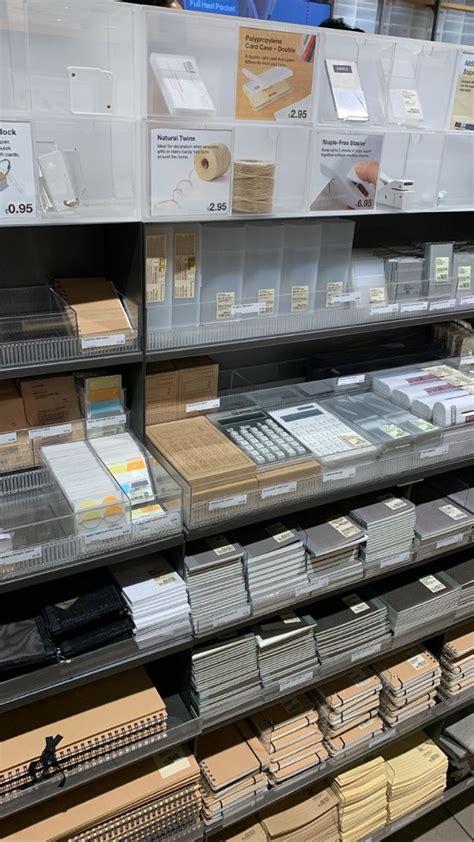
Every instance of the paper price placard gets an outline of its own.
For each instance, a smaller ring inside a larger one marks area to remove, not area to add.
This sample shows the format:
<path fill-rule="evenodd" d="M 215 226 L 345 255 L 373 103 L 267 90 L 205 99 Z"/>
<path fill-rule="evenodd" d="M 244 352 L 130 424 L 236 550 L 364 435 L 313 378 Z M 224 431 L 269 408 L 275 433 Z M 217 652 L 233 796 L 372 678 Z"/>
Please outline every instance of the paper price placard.
<path fill-rule="evenodd" d="M 463 130 L 469 130 L 474 131 L 474 52 L 470 53 L 464 52 L 459 56 L 458 75 L 454 97 L 450 125 L 450 129 Z"/>
<path fill-rule="evenodd" d="M 24 122 L 0 122 L 0 218 L 13 219 L 18 222 L 22 219 L 31 219 L 36 217 L 36 196 L 31 131 L 31 124 Z"/>

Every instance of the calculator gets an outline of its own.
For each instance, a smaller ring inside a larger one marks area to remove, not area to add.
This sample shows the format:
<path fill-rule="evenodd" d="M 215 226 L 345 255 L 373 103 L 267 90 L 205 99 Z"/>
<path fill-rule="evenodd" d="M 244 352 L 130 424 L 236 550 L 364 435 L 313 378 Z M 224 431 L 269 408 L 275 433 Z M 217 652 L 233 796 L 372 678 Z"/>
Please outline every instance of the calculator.
<path fill-rule="evenodd" d="M 279 410 L 270 411 L 270 415 L 298 439 L 318 457 L 323 457 L 325 462 L 331 464 L 347 461 L 348 454 L 357 459 L 367 456 L 376 456 L 377 447 L 320 405 L 316 403 L 307 403 L 302 405 Z"/>
<path fill-rule="evenodd" d="M 243 451 L 260 467 L 266 466 L 285 461 L 306 458 L 311 455 L 307 447 L 265 412 L 261 411 L 253 411 L 245 414 L 222 418 L 216 418 L 215 422 L 220 429 Z"/>

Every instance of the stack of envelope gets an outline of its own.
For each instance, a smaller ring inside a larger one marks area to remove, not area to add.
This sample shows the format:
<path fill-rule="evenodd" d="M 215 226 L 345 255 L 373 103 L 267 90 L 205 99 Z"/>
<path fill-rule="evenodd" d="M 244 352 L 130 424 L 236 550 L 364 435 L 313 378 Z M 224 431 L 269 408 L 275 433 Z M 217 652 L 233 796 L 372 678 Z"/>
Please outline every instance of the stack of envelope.
<path fill-rule="evenodd" d="M 186 642 L 192 638 L 190 611 L 185 582 L 162 556 L 158 554 L 156 558 L 151 557 L 139 563 L 134 562 L 128 565 L 118 565 L 112 568 L 112 573 L 122 589 L 124 597 L 136 627 L 135 637 L 139 644 L 151 641 L 171 641 L 175 643 Z"/>
<path fill-rule="evenodd" d="M 448 759 L 441 749 L 422 731 L 406 737 L 386 749 L 383 754 L 385 761 L 387 781 L 388 815 L 390 823 L 442 794 L 447 784 Z"/>
<path fill-rule="evenodd" d="M 230 711 L 238 704 L 250 703 L 260 692 L 261 684 L 257 658 L 257 645 L 254 633 L 240 634 L 234 632 L 208 645 L 194 649 L 192 655 L 191 690 L 193 708 L 198 715 L 208 718 Z"/>
<path fill-rule="evenodd" d="M 415 547 L 417 560 L 427 559 L 437 553 L 448 550 L 452 546 L 454 550 L 470 542 L 474 520 L 474 516 L 447 497 L 436 497 L 437 493 L 430 490 L 427 485 L 416 491 L 417 498 L 415 532 Z"/>
<path fill-rule="evenodd" d="M 336 597 L 315 606 L 314 611 L 316 645 L 319 656 L 322 662 L 329 660 L 335 665 L 348 659 L 355 661 L 354 650 L 366 650 L 372 646 L 374 651 L 379 651 L 383 644 L 390 640 L 390 627 L 385 603 L 369 588 L 360 588 L 357 592 L 341 597 Z"/>
<path fill-rule="evenodd" d="M 258 662 L 263 687 L 279 682 L 286 684 L 290 682 L 293 676 L 307 674 L 307 681 L 311 680 L 314 670 L 318 664 L 314 634 L 314 622 L 310 616 L 299 616 L 296 612 L 288 611 L 256 627 L 256 635 L 258 650 Z"/>
<path fill-rule="evenodd" d="M 200 794 L 199 785 L 199 766 L 187 747 L 178 746 L 166 752 L 136 763 L 15 815 L 4 821 L 2 828 L 4 842 L 31 842 L 35 840 L 67 840 L 71 842 L 83 842 L 95 839 L 128 842 L 132 839 L 149 839 L 172 840 L 180 834 L 196 833 L 199 829 Z"/>
<path fill-rule="evenodd" d="M 380 700 L 380 715 L 387 725 L 392 726 L 434 706 L 441 677 L 441 670 L 438 660 L 423 645 L 418 645 L 407 651 L 391 655 L 375 664 L 374 668 L 383 683 L 383 688 Z"/>
<path fill-rule="evenodd" d="M 163 700 L 143 667 L 121 673 L 55 696 L 52 704 L 50 699 L 44 699 L 28 706 L 28 716 L 19 716 L 17 711 L 6 712 L 2 717 L 1 786 L 5 796 L 29 785 L 35 781 L 29 770 L 30 764 L 37 762 L 46 748 L 48 735 L 60 735 L 55 750 L 55 756 L 64 774 L 94 767 L 102 762 L 132 749 L 136 744 L 152 739 L 165 732 L 167 727 L 167 712 Z M 49 774 L 58 777 L 58 770 L 50 767 Z M 38 762 L 37 771 L 39 776 L 43 767 Z"/>
<path fill-rule="evenodd" d="M 317 510 L 304 514 L 304 525 L 306 536 L 308 575 L 314 588 L 341 585 L 347 582 L 361 579 L 363 575 L 363 566 L 359 551 L 366 539 L 365 531 L 352 518 L 327 510 Z"/>
<path fill-rule="evenodd" d="M 387 786 L 385 764 L 382 757 L 378 756 L 364 763 L 354 767 L 336 776 L 332 781 L 331 786 L 339 801 L 339 829 L 341 842 L 355 842 L 370 835 L 384 826 L 387 820 Z"/>
<path fill-rule="evenodd" d="M 251 723 L 254 730 L 269 756 L 268 772 L 271 784 L 275 784 L 286 780 L 327 759 L 328 753 L 322 743 L 323 735 L 318 726 L 318 713 L 310 699 L 303 694 L 292 699 L 278 703 L 252 716 Z"/>
<path fill-rule="evenodd" d="M 472 614 L 474 603 L 474 556 L 462 561 L 454 559 L 448 562 L 443 562 L 443 570 L 459 585 L 460 589 L 458 608 L 459 612 L 463 614 L 468 612 Z"/>
<path fill-rule="evenodd" d="M 186 556 L 184 560 L 184 575 L 190 602 L 194 629 L 197 634 L 203 634 L 240 617 L 244 617 L 250 615 L 250 606 L 246 589 L 244 567 L 244 551 L 241 545 L 235 540 L 230 541 L 226 536 L 220 535 L 194 542 L 187 546 Z"/>
<path fill-rule="evenodd" d="M 366 545 L 361 548 L 361 554 L 366 566 L 378 564 L 382 561 L 400 558 L 404 561 L 408 561 L 413 547 L 415 520 L 415 507 L 413 503 L 403 498 L 389 496 L 383 499 L 352 509 L 349 515 L 366 530 L 367 538 Z"/>
<path fill-rule="evenodd" d="M 370 668 L 363 668 L 357 671 L 331 681 L 312 692 L 319 705 L 320 717 L 320 726 L 330 755 L 334 756 L 361 743 L 369 740 L 383 730 L 383 723 L 378 714 L 380 694 L 382 689 L 381 681 Z"/>
<path fill-rule="evenodd" d="M 257 609 L 286 600 L 292 600 L 300 594 L 309 591 L 309 586 L 306 565 L 306 556 L 303 537 L 298 530 L 287 527 L 284 523 L 279 522 L 268 525 L 256 525 L 239 531 L 239 539 L 244 546 L 247 560 L 247 572 L 249 589 L 252 605 Z"/>
<path fill-rule="evenodd" d="M 449 619 L 455 616 L 460 594 L 460 588 L 446 573 L 440 572 L 434 575 L 425 571 L 418 571 L 418 577 L 414 571 L 399 574 L 382 583 L 377 590 L 387 607 L 391 627 L 395 637 L 402 635 L 417 627 L 429 624 L 444 618 Z"/>
<path fill-rule="evenodd" d="M 201 771 L 202 815 L 205 826 L 210 827 L 223 821 L 236 809 L 252 808 L 256 800 L 268 787 L 268 779 L 265 773 L 268 757 L 257 738 L 251 733 L 246 724 L 241 722 L 227 726 L 199 738 L 198 745 L 198 758 Z"/>
<path fill-rule="evenodd" d="M 272 807 L 267 808 L 259 813 L 261 824 L 265 832 L 265 838 L 271 842 L 339 842 L 337 810 L 337 799 L 331 789 L 326 783 L 322 782 L 304 789 Z"/>
<path fill-rule="evenodd" d="M 454 629 L 447 633 L 441 656 L 441 661 L 442 674 L 439 695 L 446 700 L 457 696 L 471 689 L 474 685 L 474 627 L 472 623 Z"/>

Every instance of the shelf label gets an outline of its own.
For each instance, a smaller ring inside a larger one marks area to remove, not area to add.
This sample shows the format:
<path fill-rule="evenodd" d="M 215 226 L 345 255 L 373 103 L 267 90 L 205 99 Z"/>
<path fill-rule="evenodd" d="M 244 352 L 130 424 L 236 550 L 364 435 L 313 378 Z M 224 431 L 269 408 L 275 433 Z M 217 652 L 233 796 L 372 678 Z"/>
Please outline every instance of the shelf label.
<path fill-rule="evenodd" d="M 356 473 L 356 469 L 353 465 L 352 467 L 341 468 L 337 470 L 326 472 L 323 475 L 323 482 L 336 481 L 348 478 L 354 477 Z"/>
<path fill-rule="evenodd" d="M 381 648 L 381 643 L 377 643 L 360 650 L 359 650 L 352 654 L 351 658 L 351 662 L 355 662 L 355 661 L 363 659 L 379 652 Z"/>
<path fill-rule="evenodd" d="M 381 568 L 387 567 L 401 563 L 410 560 L 410 551 L 406 551 L 393 556 L 389 559 L 385 559 L 379 562 Z"/>
<path fill-rule="evenodd" d="M 339 377 L 337 381 L 337 385 L 340 386 L 350 385 L 364 383 L 365 381 L 365 374 L 356 375 Z"/>
<path fill-rule="evenodd" d="M 294 592 L 296 597 L 306 594 L 312 591 L 314 586 L 313 583 L 308 581 L 300 584 L 296 586 Z"/>
<path fill-rule="evenodd" d="M 467 365 L 474 364 L 474 355 L 470 355 L 466 356 L 460 357 L 460 364 L 463 365 Z"/>
<path fill-rule="evenodd" d="M 429 305 L 429 301 L 420 301 L 416 302 L 400 303 L 400 313 L 413 312 L 423 312 L 428 310 Z"/>
<path fill-rule="evenodd" d="M 105 429 L 109 427 L 114 427 L 118 425 L 122 425 L 126 423 L 126 413 L 118 413 L 120 414 L 109 416 L 104 418 L 92 419 L 87 419 L 86 424 L 88 431 L 98 429 Z"/>
<path fill-rule="evenodd" d="M 231 497 L 210 501 L 208 507 L 209 511 L 220 510 L 243 505 L 247 503 L 248 495 L 246 494 L 242 494 L 240 495 L 235 495 Z"/>
<path fill-rule="evenodd" d="M 448 309 L 453 309 L 456 305 L 456 299 L 447 299 L 449 300 L 437 301 L 432 301 L 430 304 L 430 311 L 434 311 Z"/>
<path fill-rule="evenodd" d="M 395 303 L 382 306 L 372 306 L 370 309 L 370 314 L 371 316 L 375 315 L 379 315 L 399 312 L 399 303 Z"/>
<path fill-rule="evenodd" d="M 474 295 L 465 295 L 460 297 L 460 305 L 463 306 L 469 306 L 474 305 Z"/>
<path fill-rule="evenodd" d="M 83 350 L 86 350 L 94 348 L 101 348 L 125 345 L 126 339 L 124 334 L 109 334 L 109 335 L 85 337 L 81 337 L 81 346 Z"/>
<path fill-rule="evenodd" d="M 280 683 L 280 693 L 285 691 L 301 684 L 304 684 L 312 680 L 314 674 L 313 669 L 295 676 L 290 676 L 284 679 Z"/>
<path fill-rule="evenodd" d="M 42 554 L 42 546 L 35 546 L 0 555 L 0 564 L 5 563 L 11 563 L 13 564 L 41 558 Z"/>
<path fill-rule="evenodd" d="M 128 522 L 124 524 L 118 524 L 114 527 L 104 530 L 87 534 L 83 534 L 84 541 L 86 545 L 109 540 L 122 536 L 127 535 L 131 533 L 131 523 Z"/>
<path fill-rule="evenodd" d="M 293 481 L 282 484 L 272 486 L 262 489 L 261 494 L 261 498 L 264 499 L 271 497 L 280 496 L 296 492 L 297 488 L 297 481 Z"/>
<path fill-rule="evenodd" d="M 218 616 L 213 619 L 213 627 L 217 627 L 217 626 L 230 623 L 242 618 L 249 616 L 251 610 L 249 605 L 244 605 L 237 609 L 231 612 L 226 612 Z"/>
<path fill-rule="evenodd" d="M 8 122 L 0 121 L 0 217 L 17 222 L 22 219 L 31 220 L 37 216 L 36 197 L 31 129 L 30 122 Z"/>
<path fill-rule="evenodd" d="M 325 587 L 327 587 L 329 583 L 329 575 L 326 576 L 317 578 L 312 580 L 311 583 L 311 589 L 314 590 L 319 589 Z"/>
<path fill-rule="evenodd" d="M 4 445 L 13 444 L 17 442 L 17 434 L 14 430 L 6 433 L 0 434 L 0 445 Z"/>
<path fill-rule="evenodd" d="M 231 159 L 232 139 L 232 131 L 153 128 L 150 132 L 150 162 L 151 216 L 163 216 L 188 217 L 195 214 L 209 214 L 213 216 L 227 216 L 230 212 Z"/>
<path fill-rule="evenodd" d="M 72 433 L 72 423 L 66 423 L 61 425 L 54 425 L 47 427 L 35 428 L 29 430 L 29 436 L 30 440 L 48 438 L 70 434 Z"/>
<path fill-rule="evenodd" d="M 216 409 L 220 407 L 220 399 L 218 398 L 216 399 L 209 399 L 211 400 L 197 402 L 186 404 L 186 413 Z"/>
<path fill-rule="evenodd" d="M 466 534 L 462 533 L 457 533 L 457 534 L 450 536 L 440 540 L 436 544 L 436 549 L 438 549 L 455 544 L 460 543 L 464 540 Z"/>
<path fill-rule="evenodd" d="M 446 445 L 442 445 L 438 447 L 426 450 L 420 452 L 420 459 L 429 458 L 435 458 L 439 456 L 447 454 L 449 451 L 449 446 L 447 443 Z"/>
<path fill-rule="evenodd" d="M 234 305 L 230 308 L 231 316 L 246 314 L 261 314 L 266 312 L 266 301 L 259 301 L 257 302 L 248 303 L 246 304 Z"/>
<path fill-rule="evenodd" d="M 361 298 L 361 293 L 353 292 L 351 293 L 335 293 L 331 294 L 330 299 L 329 306 L 336 304 L 348 303 L 355 302 L 360 302 Z"/>
<path fill-rule="evenodd" d="M 397 730 L 395 727 L 391 727 L 390 729 L 379 734 L 372 738 L 369 742 L 369 747 L 371 747 L 378 744 L 394 738 L 396 736 Z"/>

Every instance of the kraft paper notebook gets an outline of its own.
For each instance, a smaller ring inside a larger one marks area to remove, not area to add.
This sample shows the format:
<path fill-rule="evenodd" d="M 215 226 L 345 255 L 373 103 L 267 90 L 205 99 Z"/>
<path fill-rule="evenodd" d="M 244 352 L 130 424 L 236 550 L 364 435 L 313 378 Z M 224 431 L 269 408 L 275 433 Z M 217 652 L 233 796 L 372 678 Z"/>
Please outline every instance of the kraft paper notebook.
<path fill-rule="evenodd" d="M 60 278 L 55 280 L 55 285 L 59 295 L 74 309 L 80 334 L 84 336 L 105 333 L 115 333 L 129 335 L 132 329 L 129 319 L 112 283 L 104 278 Z"/>
<path fill-rule="evenodd" d="M 231 725 L 201 737 L 198 744 L 198 754 L 201 770 L 212 789 L 217 790 L 237 781 L 244 776 L 258 773 L 260 769 L 260 762 L 235 725 Z"/>

